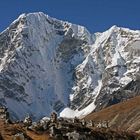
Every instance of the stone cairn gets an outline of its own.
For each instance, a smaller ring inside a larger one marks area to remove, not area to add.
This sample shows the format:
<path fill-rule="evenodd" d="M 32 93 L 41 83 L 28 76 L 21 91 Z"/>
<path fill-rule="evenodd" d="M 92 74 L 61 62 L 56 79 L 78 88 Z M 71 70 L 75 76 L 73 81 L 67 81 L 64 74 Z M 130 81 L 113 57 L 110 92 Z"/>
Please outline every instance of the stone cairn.
<path fill-rule="evenodd" d="M 13 136 L 13 140 L 25 140 L 24 134 L 22 133 L 18 133 Z"/>
<path fill-rule="evenodd" d="M 57 117 L 57 113 L 53 112 L 52 112 L 49 119 L 47 116 L 46 118 L 41 120 L 38 122 L 32 124 L 31 126 L 32 130 L 36 130 L 45 131 L 49 132 L 50 136 L 50 138 L 57 140 L 61 139 L 72 140 L 76 140 L 89 138 L 89 140 L 92 140 L 92 129 L 90 128 L 108 128 L 109 126 L 109 122 L 107 121 L 103 121 L 95 122 L 92 120 L 86 121 L 88 120 L 82 119 L 80 119 L 76 117 L 72 119 L 66 118 L 59 118 Z M 29 119 L 25 119 L 27 120 Z M 29 121 L 25 121 L 27 122 Z"/>
<path fill-rule="evenodd" d="M 5 121 L 5 123 L 11 123 L 10 116 L 9 115 L 8 108 L 7 108 L 4 106 L 0 106 L 0 119 Z"/>
<path fill-rule="evenodd" d="M 57 123 L 57 113 L 53 112 L 52 111 L 50 118 L 50 122 L 53 123 Z"/>
<path fill-rule="evenodd" d="M 32 120 L 30 116 L 31 115 L 27 115 L 24 120 L 23 122 L 24 124 L 27 128 L 32 125 Z"/>

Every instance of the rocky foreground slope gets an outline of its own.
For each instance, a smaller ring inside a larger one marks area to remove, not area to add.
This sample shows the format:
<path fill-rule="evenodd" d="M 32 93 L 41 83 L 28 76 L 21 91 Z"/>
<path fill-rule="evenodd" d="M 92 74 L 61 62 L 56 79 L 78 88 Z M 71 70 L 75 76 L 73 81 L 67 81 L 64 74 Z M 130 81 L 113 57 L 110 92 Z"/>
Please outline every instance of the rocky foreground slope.
<path fill-rule="evenodd" d="M 60 115 L 65 117 L 83 116 L 95 110 L 99 110 L 113 104 L 118 103 L 129 98 L 139 95 L 140 50 L 140 32 L 114 26 L 102 33 L 91 34 L 85 27 L 58 20 L 50 17 L 42 13 L 32 13 L 28 14 L 23 14 L 16 20 L 4 31 L 0 35 L 0 104 L 7 106 L 13 119 L 23 119 L 28 112 L 35 120 L 50 114 L 53 110 L 61 114 Z"/>
<path fill-rule="evenodd" d="M 51 132 L 52 134 L 51 130 L 44 130 L 40 129 L 36 130 L 32 130 L 28 128 L 22 123 L 6 124 L 0 118 L 0 140 L 82 140 L 119 140 L 138 140 L 140 139 L 140 135 L 133 132 L 129 132 L 120 130 L 116 130 L 104 128 L 93 128 L 81 127 L 76 124 L 68 124 L 63 128 L 53 131 L 54 135 L 52 137 Z M 66 134 L 68 135 L 65 135 Z"/>

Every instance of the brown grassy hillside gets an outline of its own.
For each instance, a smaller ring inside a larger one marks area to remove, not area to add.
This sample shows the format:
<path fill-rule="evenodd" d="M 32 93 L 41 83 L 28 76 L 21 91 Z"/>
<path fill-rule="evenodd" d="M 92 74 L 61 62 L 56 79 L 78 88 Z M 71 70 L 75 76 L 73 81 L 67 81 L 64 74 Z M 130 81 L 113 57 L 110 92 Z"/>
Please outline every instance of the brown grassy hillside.
<path fill-rule="evenodd" d="M 33 131 L 26 130 L 26 128 L 22 125 L 24 124 L 19 123 L 15 124 L 17 123 L 13 124 L 5 124 L 4 121 L 0 120 L 0 136 L 1 134 L 0 140 L 13 140 L 14 135 L 18 133 L 23 133 L 24 135 L 27 139 L 28 140 L 50 140 L 49 138 L 49 134 L 47 133 L 41 133 L 41 134 L 33 132 Z"/>
<path fill-rule="evenodd" d="M 95 122 L 99 121 L 108 120 L 111 127 L 116 128 L 127 130 L 140 131 L 140 96 L 138 96 L 136 97 L 131 99 L 115 105 L 111 106 L 100 111 L 95 113 L 92 113 L 85 117 L 86 120 L 94 120 Z"/>

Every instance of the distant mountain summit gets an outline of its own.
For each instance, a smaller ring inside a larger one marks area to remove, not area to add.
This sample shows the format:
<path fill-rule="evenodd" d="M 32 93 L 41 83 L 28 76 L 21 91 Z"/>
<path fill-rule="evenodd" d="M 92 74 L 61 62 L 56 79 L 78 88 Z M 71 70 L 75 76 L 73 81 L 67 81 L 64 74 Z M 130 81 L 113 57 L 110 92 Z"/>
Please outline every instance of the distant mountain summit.
<path fill-rule="evenodd" d="M 44 116 L 49 116 L 52 111 L 56 111 L 61 116 L 67 117 L 82 116 L 94 111 L 99 110 L 108 106 L 122 101 L 135 96 L 139 95 L 140 57 L 140 32 L 114 26 L 102 33 L 91 34 L 85 27 L 58 20 L 40 12 L 38 13 L 23 14 L 16 20 L 5 30 L 0 35 L 0 104 L 4 105 L 9 108 L 10 113 L 14 119 L 23 119 L 28 112 L 34 119 L 38 119 Z"/>

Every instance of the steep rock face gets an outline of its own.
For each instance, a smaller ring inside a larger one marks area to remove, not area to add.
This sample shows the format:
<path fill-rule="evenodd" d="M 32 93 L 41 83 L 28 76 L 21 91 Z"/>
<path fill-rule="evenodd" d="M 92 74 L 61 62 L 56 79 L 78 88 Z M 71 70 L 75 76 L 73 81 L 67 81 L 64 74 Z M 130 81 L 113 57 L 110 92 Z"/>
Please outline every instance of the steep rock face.
<path fill-rule="evenodd" d="M 7 106 L 14 119 L 22 119 L 27 113 L 31 114 L 34 119 L 38 119 L 46 115 L 48 116 L 53 110 L 57 112 L 62 116 L 72 117 L 85 115 L 94 110 L 98 110 L 115 103 L 125 100 L 134 96 L 139 95 L 139 80 L 140 48 L 140 31 L 134 31 L 127 29 L 114 26 L 104 33 L 100 33 L 90 34 L 84 27 L 55 19 L 48 16 L 42 13 L 33 13 L 29 14 L 23 14 L 16 20 L 4 31 L 0 35 L 0 103 Z"/>
<path fill-rule="evenodd" d="M 71 108 L 78 109 L 76 108 L 82 109 L 94 102 L 95 104 L 95 110 L 99 110 L 105 107 L 122 101 L 140 94 L 139 82 L 140 56 L 140 31 L 134 31 L 127 29 L 114 26 L 105 32 L 97 35 L 95 43 L 93 44 L 91 52 L 87 56 L 81 65 L 76 66 L 76 84 L 74 88 L 74 92 L 73 97 L 71 104 Z M 83 102 L 79 102 L 79 95 L 81 95 L 80 97 Z"/>
<path fill-rule="evenodd" d="M 71 90 L 74 83 L 74 68 L 84 60 L 89 49 L 90 45 L 94 40 L 87 30 L 81 26 L 71 24 L 67 22 L 63 22 L 56 19 L 51 18 L 43 13 L 35 13 L 31 14 L 23 14 L 15 21 L 5 31 L 0 34 L 0 51 L 1 55 L 0 64 L 0 102 L 8 107 L 11 113 L 14 118 L 23 118 L 28 113 L 32 115 L 36 119 L 37 119 L 45 115 L 49 115 L 53 110 L 60 112 L 64 107 L 68 106 L 69 100 L 69 94 Z"/>

